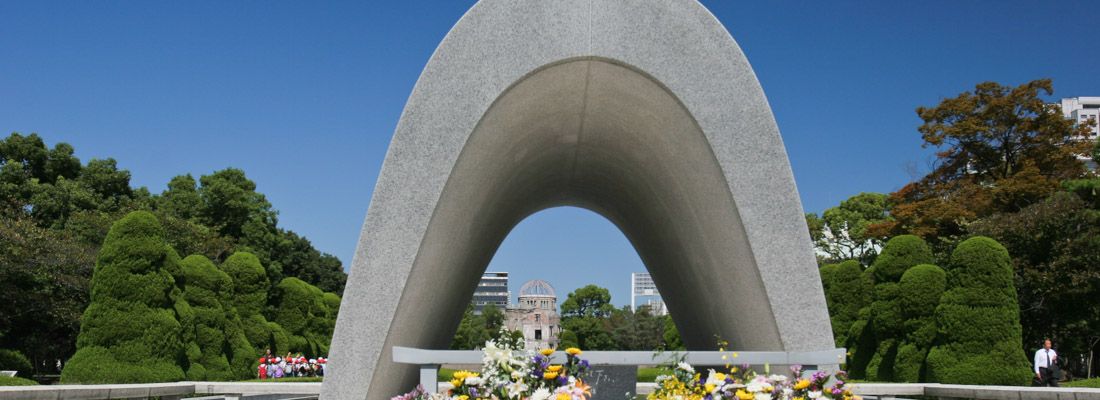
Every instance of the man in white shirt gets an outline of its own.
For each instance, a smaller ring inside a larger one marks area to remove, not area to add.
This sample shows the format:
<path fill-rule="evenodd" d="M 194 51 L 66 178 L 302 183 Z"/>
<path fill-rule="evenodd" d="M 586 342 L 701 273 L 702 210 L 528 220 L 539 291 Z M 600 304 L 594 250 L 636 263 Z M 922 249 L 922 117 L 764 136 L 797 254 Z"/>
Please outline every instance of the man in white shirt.
<path fill-rule="evenodd" d="M 1057 367 L 1057 354 L 1052 348 L 1052 343 L 1050 339 L 1045 339 L 1043 348 L 1038 350 L 1035 354 L 1034 359 L 1034 370 L 1041 386 L 1051 386 L 1055 387 L 1059 386 L 1058 381 L 1054 373 Z"/>

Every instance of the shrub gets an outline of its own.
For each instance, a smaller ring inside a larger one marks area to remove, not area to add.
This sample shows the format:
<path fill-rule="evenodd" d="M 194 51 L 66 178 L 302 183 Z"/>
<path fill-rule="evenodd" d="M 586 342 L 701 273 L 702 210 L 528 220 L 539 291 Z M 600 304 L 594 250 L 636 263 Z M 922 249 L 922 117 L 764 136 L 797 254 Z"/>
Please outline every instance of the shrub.
<path fill-rule="evenodd" d="M 16 376 L 17 377 L 9 377 L 5 375 L 0 376 L 0 386 L 28 386 L 39 385 L 36 381 Z"/>
<path fill-rule="evenodd" d="M 230 296 L 229 304 L 239 317 L 242 324 L 243 334 L 252 348 L 251 355 L 259 354 L 264 354 L 267 349 L 275 350 L 269 323 L 262 313 L 267 304 L 267 293 L 270 287 L 266 272 L 259 260 L 255 255 L 245 252 L 235 252 L 221 264 L 221 268 L 231 279 L 232 283 L 231 288 L 228 292 Z M 252 356 L 247 357 L 250 361 Z"/>
<path fill-rule="evenodd" d="M 895 359 L 903 330 L 903 320 L 900 310 L 899 298 L 901 290 L 898 282 L 907 269 L 916 265 L 932 263 L 934 259 L 931 249 L 923 239 L 912 235 L 900 235 L 889 240 L 870 269 L 871 278 L 874 283 L 870 313 L 873 335 L 864 335 L 864 340 L 874 340 L 875 353 L 868 361 L 865 377 L 870 380 L 885 381 L 893 381 Z M 868 343 L 860 347 L 871 347 Z"/>
<path fill-rule="evenodd" d="M 330 297 L 326 301 L 326 294 L 316 287 L 294 277 L 290 277 L 282 280 L 276 287 L 272 302 L 275 306 L 272 320 L 286 331 L 289 341 L 289 350 L 293 352 L 304 352 L 308 354 L 323 354 L 327 353 L 334 326 L 335 311 L 330 309 L 328 304 L 334 302 L 338 303 L 339 299 Z"/>
<path fill-rule="evenodd" d="M 230 358 L 233 354 L 228 345 L 227 335 L 231 318 L 227 309 L 232 282 L 229 276 L 217 268 L 206 256 L 192 255 L 181 261 L 180 266 L 184 300 L 189 307 L 191 316 L 186 323 L 181 319 L 184 331 L 184 339 L 187 350 L 188 365 L 187 376 L 189 380 L 230 380 L 240 376 L 230 368 Z M 251 353 L 246 358 L 251 359 Z"/>
<path fill-rule="evenodd" d="M 832 265 L 829 274 L 831 281 L 827 286 L 826 293 L 836 345 L 840 347 L 845 347 L 851 326 L 859 319 L 859 311 L 868 305 L 870 297 L 869 290 L 865 284 L 862 265 L 853 259 Z"/>
<path fill-rule="evenodd" d="M 164 232 L 156 218 L 150 212 L 138 211 L 129 214 L 113 224 L 100 250 L 91 282 L 92 286 L 90 303 L 83 315 L 80 333 L 77 338 L 77 352 L 63 368 L 61 380 L 67 383 L 130 383 L 176 381 L 183 379 L 183 371 L 178 363 L 184 351 L 176 308 L 180 293 L 173 276 L 178 274 L 178 257 L 164 238 Z"/>
<path fill-rule="evenodd" d="M 1023 352 L 1018 306 L 1009 255 L 1006 249 L 994 240 L 984 237 L 975 237 L 962 242 L 953 252 L 947 272 L 946 289 L 935 312 L 937 327 L 937 343 L 927 355 L 927 372 L 929 380 L 942 383 L 996 385 L 1023 385 L 1028 383 L 1032 376 L 1029 362 Z"/>
<path fill-rule="evenodd" d="M 14 371 L 18 372 L 16 376 L 24 378 L 31 378 L 34 373 L 33 365 L 31 363 L 22 353 L 14 350 L 0 349 L 0 370 Z"/>
<path fill-rule="evenodd" d="M 899 300 L 904 329 L 902 342 L 897 351 L 897 359 L 894 365 L 894 379 L 903 382 L 919 382 L 924 380 L 923 368 L 926 356 L 936 336 L 935 311 L 946 285 L 946 273 L 936 265 L 922 264 L 911 268 L 904 273 L 899 284 Z"/>

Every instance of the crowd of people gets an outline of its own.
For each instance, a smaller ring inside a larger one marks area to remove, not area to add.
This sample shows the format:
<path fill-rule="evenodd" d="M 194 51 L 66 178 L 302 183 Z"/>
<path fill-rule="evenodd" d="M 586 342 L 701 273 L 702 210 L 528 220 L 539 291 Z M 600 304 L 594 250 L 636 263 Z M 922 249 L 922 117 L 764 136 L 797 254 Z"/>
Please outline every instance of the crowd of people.
<path fill-rule="evenodd" d="M 267 354 L 259 359 L 258 372 L 258 378 L 262 380 L 295 377 L 324 377 L 327 361 L 324 357 L 310 358 L 308 359 L 300 353 L 296 354 L 287 353 L 285 357 L 272 356 L 269 350 Z"/>

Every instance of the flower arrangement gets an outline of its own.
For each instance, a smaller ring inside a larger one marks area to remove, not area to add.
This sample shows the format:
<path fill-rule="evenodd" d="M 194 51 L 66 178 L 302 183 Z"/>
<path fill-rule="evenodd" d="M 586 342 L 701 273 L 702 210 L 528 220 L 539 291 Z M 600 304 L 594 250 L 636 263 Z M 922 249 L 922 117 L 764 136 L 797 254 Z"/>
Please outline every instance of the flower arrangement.
<path fill-rule="evenodd" d="M 665 367 L 672 373 L 656 377 L 656 390 L 647 396 L 647 400 L 800 400 L 815 399 L 860 400 L 846 385 L 847 375 L 842 371 L 830 374 L 821 371 L 815 372 L 808 378 L 803 378 L 801 366 L 791 366 L 792 379 L 785 375 L 769 375 L 767 365 L 765 374 L 757 374 L 745 365 L 740 368 L 727 366 L 729 373 L 718 372 L 713 369 L 708 370 L 706 376 L 696 372 L 694 368 L 686 362 L 681 361 Z"/>
<path fill-rule="evenodd" d="M 542 349 L 537 352 L 528 351 L 522 342 L 496 341 L 491 340 L 485 343 L 481 372 L 455 371 L 450 381 L 452 388 L 445 393 L 429 393 L 419 386 L 411 392 L 394 397 L 390 400 L 587 400 L 591 395 L 591 389 L 583 379 L 589 368 L 589 363 L 579 357 L 583 352 L 576 348 L 565 349 L 566 363 L 556 364 L 552 362 L 553 349 Z"/>

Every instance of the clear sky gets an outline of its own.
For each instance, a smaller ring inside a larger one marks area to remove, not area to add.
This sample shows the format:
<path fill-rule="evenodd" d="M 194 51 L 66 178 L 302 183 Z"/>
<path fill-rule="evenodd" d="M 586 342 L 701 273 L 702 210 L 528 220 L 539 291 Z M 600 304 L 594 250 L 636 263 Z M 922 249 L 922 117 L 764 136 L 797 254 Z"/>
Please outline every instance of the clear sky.
<path fill-rule="evenodd" d="M 179 2 L 103 1 L 0 1 L 0 132 L 40 133 L 50 145 L 62 141 L 74 144 L 81 159 L 112 157 L 133 174 L 132 184 L 159 193 L 174 174 L 200 175 L 231 166 L 243 169 L 280 212 L 280 225 L 306 235 L 323 251 L 334 254 L 349 265 L 377 175 L 404 102 L 435 47 L 473 0 L 316 2 L 288 1 Z M 921 148 L 914 107 L 933 104 L 988 80 L 1014 85 L 1038 78 L 1054 78 L 1055 97 L 1100 96 L 1100 26 L 1095 2 L 1083 1 L 751 1 L 715 0 L 704 2 L 732 34 L 749 58 L 770 102 L 784 138 L 805 209 L 817 213 L 860 191 L 891 192 L 911 180 L 913 167 L 923 170 L 931 150 Z M 611 223 L 586 210 L 550 209 L 528 218 L 507 238 L 488 269 L 511 271 L 513 292 L 527 279 L 544 278 L 563 294 L 589 282 L 609 287 L 616 305 L 629 304 L 629 272 L 645 270 L 632 247 Z"/>

